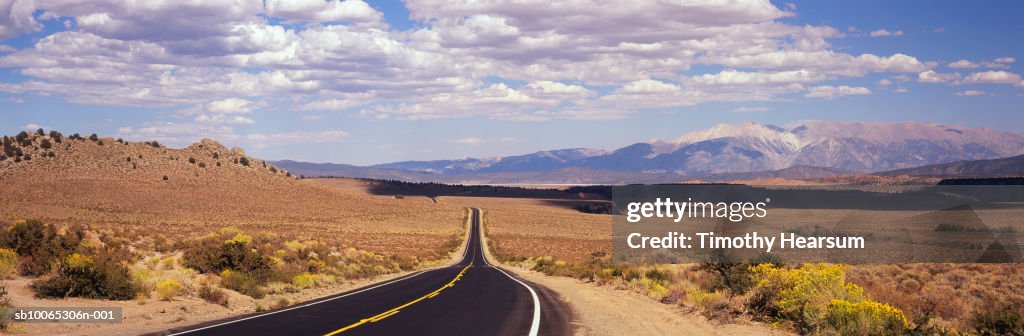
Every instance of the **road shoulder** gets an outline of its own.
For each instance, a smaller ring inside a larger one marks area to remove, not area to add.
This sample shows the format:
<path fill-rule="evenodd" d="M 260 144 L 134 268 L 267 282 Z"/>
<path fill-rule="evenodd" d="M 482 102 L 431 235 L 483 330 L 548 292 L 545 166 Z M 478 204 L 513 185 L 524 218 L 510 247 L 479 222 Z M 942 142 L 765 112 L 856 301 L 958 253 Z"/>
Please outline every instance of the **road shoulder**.
<path fill-rule="evenodd" d="M 753 323 L 715 325 L 704 317 L 683 311 L 681 307 L 659 303 L 649 298 L 633 292 L 600 286 L 565 277 L 547 276 L 541 273 L 499 263 L 491 254 L 487 237 L 484 233 L 482 239 L 485 255 L 492 264 L 525 280 L 545 287 L 557 293 L 559 299 L 571 308 L 573 321 L 573 334 L 579 336 L 632 335 L 678 335 L 683 334 L 706 335 L 790 335 L 783 331 L 772 329 L 766 325 Z"/>

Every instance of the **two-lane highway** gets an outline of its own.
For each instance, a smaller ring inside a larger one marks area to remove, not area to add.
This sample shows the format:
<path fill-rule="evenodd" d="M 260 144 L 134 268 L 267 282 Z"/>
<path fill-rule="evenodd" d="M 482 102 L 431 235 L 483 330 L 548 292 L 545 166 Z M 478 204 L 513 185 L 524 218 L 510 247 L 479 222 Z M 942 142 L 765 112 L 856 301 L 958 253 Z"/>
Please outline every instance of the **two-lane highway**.
<path fill-rule="evenodd" d="M 485 256 L 482 244 L 479 209 L 471 209 L 471 221 L 469 239 L 461 261 L 452 266 L 423 271 L 319 300 L 265 313 L 181 329 L 165 331 L 162 335 L 456 335 L 567 335 L 571 333 L 570 312 L 552 291 L 525 281 L 492 265 Z"/>

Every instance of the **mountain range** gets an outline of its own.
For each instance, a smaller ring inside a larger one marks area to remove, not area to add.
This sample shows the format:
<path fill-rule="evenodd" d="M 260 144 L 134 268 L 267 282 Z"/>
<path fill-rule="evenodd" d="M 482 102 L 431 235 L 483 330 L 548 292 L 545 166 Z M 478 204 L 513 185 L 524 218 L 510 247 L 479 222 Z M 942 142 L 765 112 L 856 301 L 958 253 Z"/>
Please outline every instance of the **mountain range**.
<path fill-rule="evenodd" d="M 418 181 L 501 183 L 568 183 L 564 178 L 569 177 L 576 183 L 635 183 L 672 182 L 695 179 L 714 180 L 718 177 L 741 176 L 747 177 L 768 176 L 791 178 L 812 178 L 842 174 L 873 173 L 960 161 L 993 159 L 1024 154 L 1024 135 L 990 129 L 913 122 L 893 123 L 825 121 L 807 121 L 788 128 L 751 122 L 718 125 L 706 130 L 691 132 L 669 141 L 656 140 L 634 144 L 610 151 L 587 148 L 550 150 L 515 156 L 448 160 L 394 162 L 366 167 L 343 165 L 321 165 L 284 161 L 274 163 L 299 174 L 404 179 Z M 763 174 L 736 174 L 754 172 Z"/>

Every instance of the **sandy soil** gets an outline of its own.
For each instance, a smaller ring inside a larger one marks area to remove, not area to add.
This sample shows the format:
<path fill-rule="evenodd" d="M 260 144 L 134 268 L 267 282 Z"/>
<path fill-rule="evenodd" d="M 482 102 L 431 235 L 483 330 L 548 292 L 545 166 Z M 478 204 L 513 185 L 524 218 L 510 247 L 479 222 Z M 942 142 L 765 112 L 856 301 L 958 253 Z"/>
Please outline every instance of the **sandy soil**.
<path fill-rule="evenodd" d="M 95 300 L 77 298 L 59 299 L 40 299 L 34 297 L 34 292 L 29 286 L 34 279 L 21 277 L 5 282 L 14 307 L 123 307 L 124 321 L 120 323 L 100 324 L 58 324 L 54 323 L 38 324 L 14 323 L 8 333 L 18 335 L 102 335 L 107 336 L 144 334 L 211 321 L 278 307 L 280 301 L 285 300 L 292 305 L 325 297 L 403 276 L 413 272 L 401 272 L 373 278 L 354 281 L 328 287 L 308 289 L 296 293 L 271 295 L 259 300 L 225 289 L 229 296 L 229 307 L 212 304 L 194 297 L 180 297 L 171 302 L 153 298 L 143 300 L 121 301 Z M 458 262 L 464 254 L 467 240 L 463 239 L 462 246 L 451 254 L 450 259 L 442 266 L 448 266 Z M 470 232 L 467 221 L 465 230 L 466 234 Z"/>

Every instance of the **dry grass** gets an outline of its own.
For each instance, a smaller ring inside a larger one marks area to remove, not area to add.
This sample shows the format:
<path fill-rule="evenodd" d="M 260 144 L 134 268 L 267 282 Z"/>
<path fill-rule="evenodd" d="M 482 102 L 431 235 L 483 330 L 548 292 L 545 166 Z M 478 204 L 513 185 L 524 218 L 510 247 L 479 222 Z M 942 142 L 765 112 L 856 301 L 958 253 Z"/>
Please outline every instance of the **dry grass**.
<path fill-rule="evenodd" d="M 611 217 L 607 215 L 588 214 L 569 208 L 554 206 L 546 200 L 511 198 L 444 197 L 440 202 L 479 207 L 484 210 L 484 222 L 488 237 L 500 253 L 524 257 L 547 256 L 566 261 L 585 261 L 595 253 L 609 253 L 611 248 Z"/>
<path fill-rule="evenodd" d="M 871 297 L 879 301 L 889 303 L 903 310 L 909 319 L 922 323 L 930 317 L 929 323 L 937 327 L 964 330 L 972 329 L 970 321 L 974 314 L 990 306 L 1019 305 L 1024 304 L 1024 266 L 1017 264 L 879 264 L 851 266 L 848 271 L 848 280 L 862 286 Z"/>
<path fill-rule="evenodd" d="M 93 227 L 135 231 L 146 237 L 157 231 L 172 241 L 222 227 L 235 226 L 247 231 L 272 231 L 294 239 L 316 238 L 329 242 L 375 252 L 408 256 L 434 251 L 448 243 L 451 236 L 459 233 L 464 212 L 460 207 L 433 203 L 428 198 L 412 197 L 399 200 L 391 197 L 369 195 L 348 180 L 324 182 L 286 177 L 287 173 L 256 159 L 248 158 L 249 166 L 233 162 L 245 156 L 241 150 L 229 150 L 215 142 L 207 141 L 182 149 L 157 148 L 143 143 L 122 143 L 103 137 L 103 146 L 89 140 L 66 139 L 54 146 L 55 158 L 38 156 L 32 160 L 16 163 L 11 160 L 0 162 L 0 222 L 34 218 L 56 224 L 87 224 Z"/>

